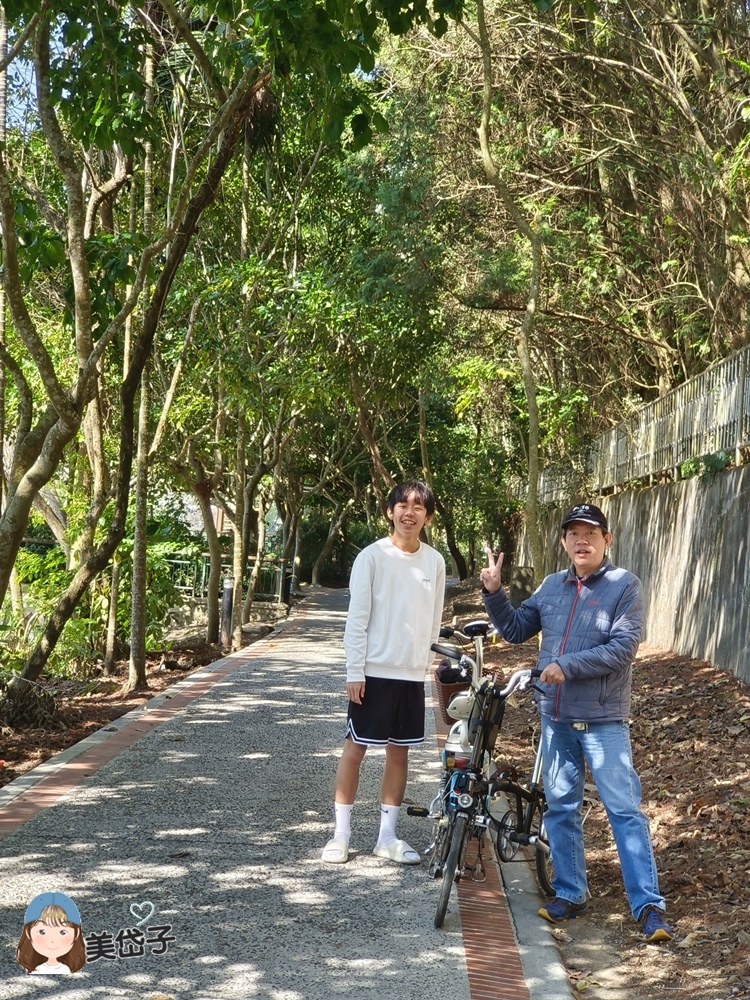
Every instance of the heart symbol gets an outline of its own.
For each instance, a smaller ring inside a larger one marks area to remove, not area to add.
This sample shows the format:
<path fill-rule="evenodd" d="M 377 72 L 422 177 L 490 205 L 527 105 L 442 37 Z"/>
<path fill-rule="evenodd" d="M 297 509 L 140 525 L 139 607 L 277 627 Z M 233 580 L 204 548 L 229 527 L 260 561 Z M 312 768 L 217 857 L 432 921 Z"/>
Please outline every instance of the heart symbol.
<path fill-rule="evenodd" d="M 155 911 L 155 906 L 150 900 L 146 900 L 141 903 L 135 903 L 131 904 L 129 910 L 132 916 L 136 917 L 136 927 L 149 921 Z"/>

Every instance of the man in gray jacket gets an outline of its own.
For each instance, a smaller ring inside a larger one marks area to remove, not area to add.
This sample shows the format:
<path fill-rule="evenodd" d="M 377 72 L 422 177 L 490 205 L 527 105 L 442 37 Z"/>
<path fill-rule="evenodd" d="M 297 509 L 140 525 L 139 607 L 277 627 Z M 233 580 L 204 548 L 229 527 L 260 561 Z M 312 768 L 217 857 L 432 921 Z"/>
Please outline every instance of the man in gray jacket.
<path fill-rule="evenodd" d="M 643 615 L 640 580 L 634 574 L 612 565 L 607 557 L 611 536 L 604 513 L 594 504 L 578 504 L 567 513 L 561 524 L 561 543 L 572 564 L 569 570 L 548 575 L 533 595 L 514 610 L 500 584 L 503 554 L 496 559 L 488 550 L 488 567 L 482 571 L 483 595 L 488 614 L 501 635 L 510 643 L 520 643 L 542 631 L 538 665 L 542 670 L 538 706 L 541 714 L 545 788 L 548 806 L 545 820 L 555 871 L 555 900 L 539 909 L 539 914 L 554 924 L 585 914 L 588 896 L 582 824 L 585 765 L 588 765 L 607 813 L 618 851 L 625 888 L 633 916 L 640 923 L 647 941 L 670 940 L 673 932 L 664 919 L 665 904 L 658 887 L 658 879 L 647 819 L 640 808 L 641 784 L 633 767 L 629 733 L 632 664 L 641 638 Z"/>

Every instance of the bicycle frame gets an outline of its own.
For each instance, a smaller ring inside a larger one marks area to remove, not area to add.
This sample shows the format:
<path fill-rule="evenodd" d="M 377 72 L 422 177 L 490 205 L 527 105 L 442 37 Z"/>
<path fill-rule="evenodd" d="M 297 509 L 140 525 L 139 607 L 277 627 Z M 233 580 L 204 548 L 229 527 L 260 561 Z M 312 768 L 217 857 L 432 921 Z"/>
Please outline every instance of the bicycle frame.
<path fill-rule="evenodd" d="M 457 635 L 461 641 L 473 640 L 475 656 L 474 660 L 456 648 L 435 644 L 431 649 L 471 670 L 471 685 L 468 692 L 453 696 L 446 713 L 456 720 L 449 732 L 442 754 L 444 769 L 438 790 L 427 810 L 410 808 L 409 813 L 429 817 L 435 821 L 433 841 L 424 853 L 430 854 L 429 875 L 442 880 L 434 926 L 442 926 L 453 882 L 469 876 L 472 881 L 484 881 L 485 873 L 482 851 L 486 830 L 497 830 L 499 854 L 501 844 L 512 844 L 513 857 L 522 843 L 535 846 L 537 850 L 537 869 L 542 887 L 548 892 L 549 879 L 545 877 L 550 856 L 543 833 L 544 795 L 541 785 L 541 751 L 538 751 L 531 783 L 525 788 L 515 776 L 491 772 L 492 754 L 507 700 L 511 693 L 528 688 L 534 673 L 528 669 L 514 672 L 504 687 L 497 686 L 494 676 L 482 677 L 482 642 L 491 629 L 488 622 L 476 621 L 463 627 L 464 631 L 448 629 L 440 635 Z M 513 798 L 515 805 L 499 822 L 492 814 L 493 799 L 501 791 Z M 466 865 L 466 848 L 471 838 L 477 839 L 476 864 Z M 503 852 L 510 861 L 510 847 Z"/>
<path fill-rule="evenodd" d="M 469 761 L 463 765 L 456 763 L 451 769 L 443 796 L 446 810 L 449 814 L 458 810 L 471 814 L 473 826 L 485 829 L 490 825 L 489 812 L 477 815 L 479 804 L 476 797 L 486 795 L 488 790 L 487 775 L 492 747 L 488 746 L 493 727 L 500 724 L 505 700 L 508 696 L 496 688 L 492 678 L 487 678 L 477 685 L 471 712 L 466 720 L 471 738 L 472 720 L 475 716 L 474 709 L 478 706 Z M 451 752 L 444 750 L 444 756 Z M 520 678 L 514 688 L 520 683 Z"/>
<path fill-rule="evenodd" d="M 493 827 L 496 831 L 496 844 L 498 857 L 503 862 L 513 862 L 520 847 L 530 847 L 534 849 L 537 878 L 544 893 L 554 897 L 553 879 L 554 867 L 544 829 L 544 815 L 546 808 L 546 800 L 542 784 L 542 748 L 540 743 L 537 748 L 531 779 L 527 785 L 522 784 L 515 772 L 511 775 L 503 775 L 493 780 L 493 792 L 504 794 L 509 808 L 499 822 L 493 818 Z M 524 857 L 518 860 L 528 860 Z"/>
<path fill-rule="evenodd" d="M 514 800 L 516 814 L 520 821 L 509 835 L 509 839 L 512 843 L 522 846 L 535 846 L 539 838 L 539 830 L 532 830 L 534 811 L 538 809 L 543 813 L 546 806 L 545 796 L 541 781 L 542 767 L 542 748 L 540 743 L 537 748 L 531 778 L 528 785 L 524 785 L 516 778 L 507 778 L 502 776 L 493 780 L 493 791 L 504 793 L 508 799 Z"/>

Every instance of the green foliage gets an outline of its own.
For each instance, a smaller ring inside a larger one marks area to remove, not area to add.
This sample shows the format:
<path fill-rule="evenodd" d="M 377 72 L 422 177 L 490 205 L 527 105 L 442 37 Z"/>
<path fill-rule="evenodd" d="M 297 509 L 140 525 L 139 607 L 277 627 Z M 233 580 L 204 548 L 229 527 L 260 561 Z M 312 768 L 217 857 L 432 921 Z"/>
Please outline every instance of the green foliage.
<path fill-rule="evenodd" d="M 174 582 L 174 570 L 169 560 L 193 560 L 200 554 L 201 548 L 198 544 L 181 544 L 170 538 L 168 526 L 151 524 L 148 531 L 147 546 L 145 609 L 146 648 L 157 648 L 162 643 L 168 624 L 168 609 L 180 605 L 181 595 Z M 123 636 L 129 635 L 130 611 L 130 600 L 132 589 L 132 539 L 125 539 L 118 551 L 121 562 L 120 593 L 118 604 L 118 620 L 121 624 Z"/>
<path fill-rule="evenodd" d="M 503 390 L 503 380 L 511 378 L 511 370 L 468 352 L 465 356 L 434 370 L 431 390 L 423 396 L 427 414 L 427 430 L 434 485 L 463 553 L 480 553 L 485 541 L 500 537 L 503 523 L 517 504 L 512 495 L 511 478 L 515 468 L 508 449 L 512 418 L 507 398 Z"/>
<path fill-rule="evenodd" d="M 87 241 L 86 248 L 87 261 L 91 276 L 92 308 L 95 318 L 92 330 L 93 334 L 101 333 L 123 304 L 125 288 L 136 277 L 131 258 L 143 249 L 144 240 L 123 235 L 102 234 Z M 74 324 L 74 289 L 71 281 L 67 282 L 65 295 L 68 308 L 65 318 L 71 329 Z"/>
<path fill-rule="evenodd" d="M 51 272 L 65 264 L 65 247 L 60 235 L 42 226 L 30 226 L 26 224 L 24 207 L 28 207 L 28 202 L 18 201 L 17 206 L 16 219 L 19 256 L 19 269 L 21 280 L 25 285 L 29 285 L 38 271 Z"/>
<path fill-rule="evenodd" d="M 373 0 L 369 3 L 329 0 L 325 5 L 294 0 L 261 0 L 252 6 L 253 26 L 279 78 L 285 80 L 295 71 L 311 74 L 313 80 L 326 81 L 332 92 L 325 102 L 324 135 L 327 142 L 339 142 L 348 121 L 351 134 L 351 149 L 362 149 L 376 132 L 384 130 L 386 121 L 363 90 L 344 96 L 339 87 L 350 74 L 371 75 L 375 69 L 375 55 L 379 47 L 379 34 L 384 26 L 392 35 L 402 35 L 418 24 L 424 24 L 438 37 L 447 31 L 448 18 L 459 19 L 464 5 L 458 0 L 416 0 L 406 3 L 395 0 Z"/>
<path fill-rule="evenodd" d="M 511 375 L 510 369 L 499 369 L 494 362 L 486 358 L 473 355 L 458 359 L 452 367 L 451 374 L 457 386 L 457 392 L 455 406 L 455 414 L 460 419 L 470 407 L 480 406 L 483 399 L 487 398 L 489 386 L 495 381 Z"/>
<path fill-rule="evenodd" d="M 483 249 L 476 252 L 477 260 L 477 269 L 480 275 L 476 289 L 476 305 L 492 305 L 498 302 L 507 302 L 513 295 L 522 295 L 527 288 L 530 269 L 530 262 L 527 249 L 510 245 L 498 247 L 492 256 L 488 257 Z"/>
<path fill-rule="evenodd" d="M 89 8 L 81 11 L 81 18 L 68 8 L 69 16 L 61 18 L 56 27 L 59 32 L 60 45 L 56 46 L 51 71 L 52 96 L 58 102 L 65 102 L 67 118 L 73 137 L 88 146 L 105 149 L 116 141 L 126 153 L 136 153 L 147 136 L 156 134 L 156 122 L 147 109 L 141 63 L 133 57 L 144 50 L 149 41 L 149 36 L 139 19 L 124 16 L 118 5 L 98 3 L 95 12 Z M 75 88 L 75 100 L 70 100 L 73 81 Z"/>
<path fill-rule="evenodd" d="M 537 400 L 540 410 L 540 418 L 543 434 L 543 444 L 554 446 L 556 442 L 565 442 L 565 448 L 570 453 L 575 452 L 586 443 L 581 441 L 575 430 L 584 423 L 582 413 L 589 407 L 589 397 L 584 388 L 565 383 L 561 388 L 544 383 L 537 385 Z"/>
<path fill-rule="evenodd" d="M 87 242 L 95 338 L 120 308 L 144 242 L 140 201 L 144 141 L 154 145 L 154 225 L 170 217 L 191 160 L 222 97 L 246 69 L 272 70 L 268 108 L 248 125 L 247 189 L 239 161 L 229 168 L 164 308 L 154 359 L 152 427 L 179 358 L 185 363 L 154 475 L 173 483 L 191 482 L 195 465 L 224 472 L 219 488 L 233 501 L 238 411 L 248 426 L 248 470 L 268 460 L 277 424 L 289 437 L 273 474 L 276 487 L 300 503 L 324 482 L 329 492 L 365 494 L 373 463 L 359 431 L 367 423 L 390 475 L 420 467 L 419 404 L 423 404 L 427 447 L 435 485 L 460 545 L 468 550 L 499 534 L 518 509 L 515 483 L 525 473 L 529 418 L 514 345 L 528 290 L 530 251 L 482 171 L 476 140 L 482 68 L 471 32 L 451 31 L 453 21 L 474 12 L 455 0 L 326 0 L 212 0 L 187 8 L 188 23 L 211 68 L 200 65 L 178 30 L 167 30 L 168 45 L 156 44 L 155 106 L 148 112 L 142 72 L 148 29 L 127 5 L 109 0 L 55 0 L 53 21 L 52 95 L 64 134 L 89 164 L 88 190 L 111 175 L 117 148 L 131 155 L 138 213 L 132 238 L 127 185 L 108 201 Z M 744 278 L 747 117 L 742 102 L 749 60 L 727 56 L 708 89 L 670 57 L 675 73 L 651 88 L 628 65 L 659 67 L 643 46 L 665 44 L 671 31 L 646 3 L 635 33 L 610 5 L 537 3 L 531 17 L 516 5 L 494 5 L 490 21 L 497 87 L 492 109 L 492 150 L 501 175 L 544 242 L 544 276 L 532 345 L 545 459 L 568 453 L 658 389 L 702 366 L 745 330 Z M 73 298 L 66 257 L 65 190 L 36 119 L 32 128 L 9 131 L 9 163 L 22 165 L 25 185 L 17 184 L 16 211 L 22 279 L 45 345 L 60 372 L 75 376 L 78 362 L 70 348 Z M 167 568 L 170 555 L 192 551 L 190 536 L 160 515 L 149 544 L 149 636 L 157 642 L 167 607 L 177 599 Z M 84 438 L 70 444 L 54 485 L 72 540 L 84 523 L 93 492 Z M 120 433 L 117 403 L 125 346 L 117 339 L 100 361 L 104 449 L 114 473 Z M 108 586 L 103 580 L 72 622 L 67 660 L 78 661 L 100 649 Z M 24 569 L 38 624 L 70 577 L 62 564 L 41 552 Z M 340 581 L 357 546 L 373 540 L 360 504 L 326 572 Z M 678 22 L 697 40 L 693 58 L 734 45 L 729 31 L 719 37 L 708 16 L 697 29 L 689 17 Z M 328 529 L 322 506 L 304 526 L 309 562 Z M 129 618 L 130 547 L 121 547 L 124 581 L 118 623 L 125 637 Z M 39 5 L 30 0 L 8 0 L 12 39 Z M 685 110 L 694 108 L 707 148 L 697 152 Z M 17 352 L 37 399 L 47 401 L 29 358 Z M 191 306 L 200 303 L 193 340 L 182 355 Z M 18 388 L 9 382 L 9 428 L 17 426 Z M 245 259 L 240 260 L 240 205 L 246 208 Z M 552 58 L 538 59 L 538 20 Z M 686 100 L 669 103 L 669 89 L 680 83 Z M 709 471 L 704 455 L 693 472 Z"/>
<path fill-rule="evenodd" d="M 699 475 L 704 483 L 708 483 L 714 479 L 717 473 L 732 464 L 733 456 L 729 451 L 719 451 L 714 453 L 692 458 L 680 464 L 680 479 L 686 479 Z"/>
<path fill-rule="evenodd" d="M 300 580 L 307 582 L 311 581 L 312 567 L 327 538 L 329 527 L 329 518 L 326 509 L 315 509 L 307 510 L 302 530 L 302 555 L 300 569 Z M 353 557 L 349 557 L 348 552 L 350 546 L 348 528 L 345 536 L 338 536 L 320 574 L 320 583 L 325 586 L 343 587 L 347 585 L 349 568 Z M 359 537 L 359 530 L 355 521 L 353 527 L 355 537 Z"/>
<path fill-rule="evenodd" d="M 388 527 L 384 519 L 379 519 L 374 532 L 362 519 L 353 519 L 348 522 L 346 538 L 346 547 L 342 557 L 341 565 L 345 569 L 347 580 L 351 566 L 359 551 L 379 538 L 388 533 Z"/>
<path fill-rule="evenodd" d="M 8 626 L 18 632 L 11 651 L 14 661 L 20 666 L 37 641 L 49 615 L 72 578 L 74 572 L 66 568 L 64 555 L 59 547 L 25 546 L 19 554 L 16 564 L 28 611 L 26 628 L 19 628 L 18 623 Z M 147 552 L 147 581 L 146 614 L 147 643 L 153 648 L 162 641 L 167 623 L 166 609 L 179 604 L 181 597 L 172 580 L 173 572 L 170 560 L 195 558 L 202 549 L 184 526 L 168 519 L 162 522 L 152 522 L 149 528 Z M 59 676 L 84 676 L 104 653 L 110 598 L 109 575 L 90 590 L 86 600 L 69 621 L 49 661 L 48 670 Z M 132 539 L 125 539 L 119 551 L 121 570 L 117 613 L 118 633 L 122 642 L 127 640 L 130 619 Z"/>
<path fill-rule="evenodd" d="M 22 657 L 18 654 L 20 623 L 16 621 L 5 621 L 0 623 L 0 694 L 4 691 L 15 675 L 19 673 L 23 665 Z"/>
<path fill-rule="evenodd" d="M 22 549 L 17 559 L 16 566 L 21 584 L 30 588 L 44 601 L 52 598 L 67 586 L 73 574 L 66 569 L 64 553 L 58 546 L 41 549 L 43 550 Z"/>
<path fill-rule="evenodd" d="M 22 662 L 35 646 L 56 603 L 72 579 L 73 572 L 66 568 L 64 553 L 56 546 L 40 551 L 27 548 L 21 550 L 16 561 L 16 568 L 27 608 L 25 627 L 20 628 L 14 653 L 18 663 Z M 51 671 L 62 676 L 71 676 L 89 669 L 97 655 L 96 634 L 103 634 L 106 627 L 106 610 L 103 622 L 91 616 L 91 612 L 79 610 L 64 630 L 63 642 L 58 643 L 49 664 Z"/>

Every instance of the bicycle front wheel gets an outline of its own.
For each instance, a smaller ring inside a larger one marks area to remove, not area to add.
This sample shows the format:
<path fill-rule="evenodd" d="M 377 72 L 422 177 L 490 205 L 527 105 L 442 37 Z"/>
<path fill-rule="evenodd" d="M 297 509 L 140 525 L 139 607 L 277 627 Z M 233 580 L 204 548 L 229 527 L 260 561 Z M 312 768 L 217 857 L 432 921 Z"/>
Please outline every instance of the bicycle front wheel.
<path fill-rule="evenodd" d="M 453 882 L 457 880 L 457 871 L 462 861 L 468 836 L 468 816 L 464 813 L 457 813 L 454 820 L 450 847 L 443 871 L 441 887 L 434 922 L 436 928 L 442 928 L 452 888 Z"/>
<path fill-rule="evenodd" d="M 435 879 L 442 879 L 446 860 L 450 847 L 453 825 L 446 816 L 441 816 L 436 825 L 436 829 L 434 837 L 434 847 L 430 861 L 428 872 L 430 876 Z"/>
<path fill-rule="evenodd" d="M 538 881 L 543 892 L 549 896 L 555 896 L 555 891 L 552 885 L 552 881 L 554 877 L 554 865 L 546 835 L 543 812 L 539 812 L 539 839 L 535 847 L 535 858 Z"/>

